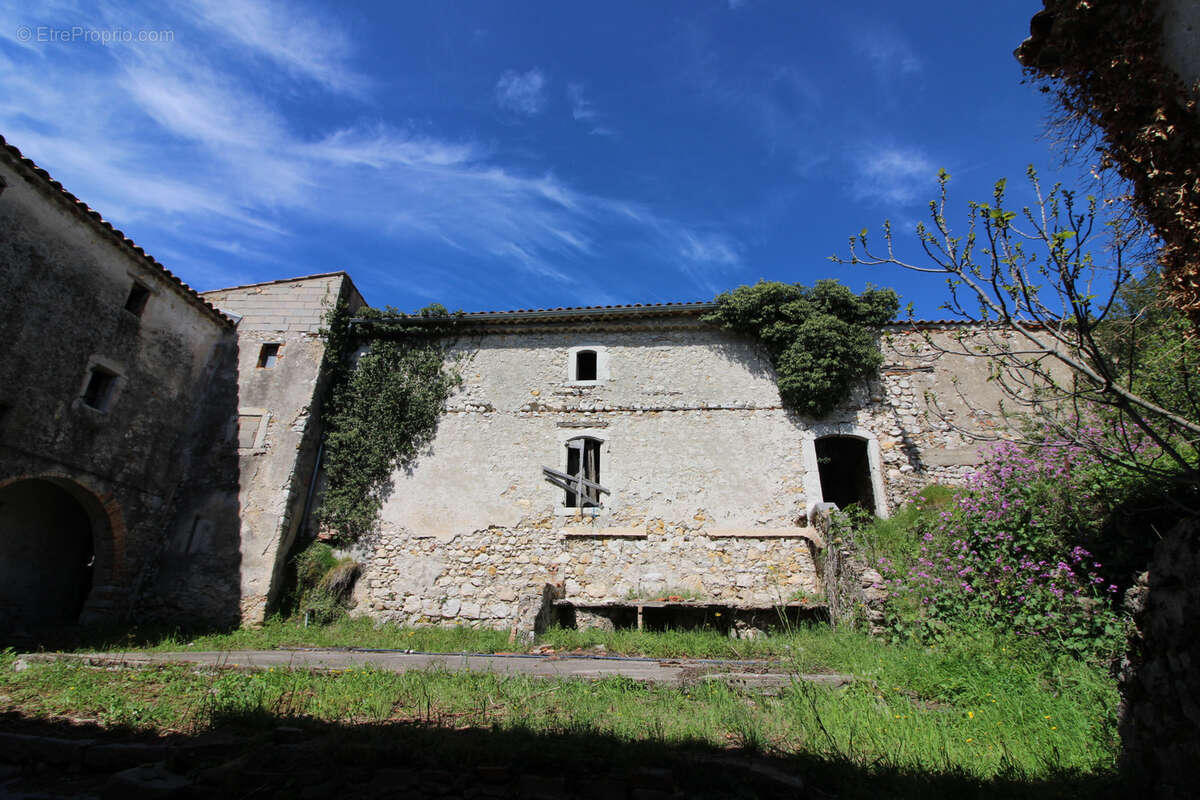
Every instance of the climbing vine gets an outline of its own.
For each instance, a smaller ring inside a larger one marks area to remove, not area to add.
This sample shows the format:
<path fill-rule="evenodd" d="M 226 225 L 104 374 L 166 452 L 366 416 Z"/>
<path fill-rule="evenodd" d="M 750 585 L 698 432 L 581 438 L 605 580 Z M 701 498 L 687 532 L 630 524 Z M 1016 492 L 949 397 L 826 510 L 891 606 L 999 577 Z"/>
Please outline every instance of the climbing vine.
<path fill-rule="evenodd" d="M 742 286 L 715 298 L 718 308 L 703 318 L 725 328 L 756 336 L 768 350 L 776 375 L 783 404 L 805 415 L 821 418 L 849 396 L 854 380 L 868 376 L 884 362 L 876 341 L 880 327 L 893 320 L 900 306 L 894 290 L 870 288 L 858 295 L 837 281 L 826 278 L 810 288 L 801 285 L 762 281 L 752 286 Z"/>
<path fill-rule="evenodd" d="M 459 318 L 440 305 L 430 306 L 411 316 L 392 309 L 360 309 L 354 321 L 343 303 L 329 314 L 326 331 L 326 369 L 332 382 L 323 414 L 325 427 L 324 466 L 327 483 L 317 518 L 339 543 L 353 542 L 372 528 L 391 485 L 393 470 L 410 466 L 433 437 L 447 400 L 462 378 L 446 357 L 447 338 L 456 329 Z M 367 349 L 353 362 L 353 354 L 365 345 Z"/>

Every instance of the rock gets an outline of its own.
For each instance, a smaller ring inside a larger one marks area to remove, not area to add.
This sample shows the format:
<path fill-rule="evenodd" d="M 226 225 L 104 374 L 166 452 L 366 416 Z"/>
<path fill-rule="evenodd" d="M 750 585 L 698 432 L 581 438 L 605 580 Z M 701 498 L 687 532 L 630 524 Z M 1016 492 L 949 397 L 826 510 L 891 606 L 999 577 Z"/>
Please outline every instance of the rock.
<path fill-rule="evenodd" d="M 182 797 L 190 793 L 191 783 L 187 778 L 168 771 L 162 763 L 136 767 L 113 774 L 103 788 L 101 796 L 105 800 L 135 800 Z"/>
<path fill-rule="evenodd" d="M 470 602 L 463 602 L 459 611 L 459 616 L 468 619 L 474 620 L 481 618 L 481 608 L 478 603 Z"/>
<path fill-rule="evenodd" d="M 501 587 L 495 594 L 496 599 L 505 602 L 511 603 L 517 599 L 517 595 L 515 591 L 508 587 Z M 569 580 L 568 585 L 571 583 Z"/>
<path fill-rule="evenodd" d="M 22 672 L 28 669 L 30 665 L 25 659 L 19 658 L 14 661 L 13 666 L 13 670 L 16 672 Z"/>
<path fill-rule="evenodd" d="M 457 598 L 450 598 L 443 603 L 440 612 L 443 617 L 454 617 L 458 616 L 461 608 L 461 601 Z"/>

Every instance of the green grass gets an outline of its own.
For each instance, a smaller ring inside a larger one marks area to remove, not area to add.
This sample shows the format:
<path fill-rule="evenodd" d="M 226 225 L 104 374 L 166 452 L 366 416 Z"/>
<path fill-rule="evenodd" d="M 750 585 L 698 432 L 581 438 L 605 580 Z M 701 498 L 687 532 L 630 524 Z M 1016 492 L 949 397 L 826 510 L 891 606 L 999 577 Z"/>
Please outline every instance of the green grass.
<path fill-rule="evenodd" d="M 424 627 L 412 628 L 378 623 L 366 618 L 343 617 L 329 624 L 305 626 L 302 621 L 273 618 L 261 627 L 214 633 L 190 633 L 176 629 L 136 628 L 93 632 L 85 641 L 73 643 L 72 651 L 109 651 L 146 650 L 150 651 L 276 649 L 292 647 L 390 649 L 436 652 L 470 652 L 491 653 L 513 649 L 508 632 L 471 629 L 464 627 Z"/>
<path fill-rule="evenodd" d="M 0 707 L 34 717 L 68 716 L 138 729 L 196 731 L 224 725 L 262 726 L 280 723 L 387 723 L 583 737 L 670 747 L 734 748 L 780 756 L 799 757 L 858 775 L 949 775 L 976 781 L 1044 782 L 1070 775 L 1109 775 L 1117 752 L 1114 685 L 1102 669 L 1066 660 L 1039 659 L 1037 654 L 982 640 L 965 640 L 944 649 L 885 645 L 854 633 L 812 631 L 791 636 L 797 673 L 825 667 L 856 674 L 856 682 L 838 690 L 797 683 L 777 696 L 755 695 L 707 682 L 684 688 L 652 687 L 626 680 L 562 681 L 438 671 L 396 674 L 363 668 L 330 673 L 278 669 L 255 672 L 198 670 L 184 666 L 113 671 L 66 663 L 34 663 L 21 673 L 12 670 L 13 652 L 0 656 Z"/>
<path fill-rule="evenodd" d="M 856 521 L 854 537 L 862 549 L 862 554 L 869 565 L 876 566 L 881 558 L 889 559 L 897 571 L 903 572 L 917 561 L 922 542 L 918 531 L 920 522 L 936 515 L 950 504 L 956 494 L 952 488 L 935 484 L 923 488 L 913 501 L 900 507 L 892 516 L 886 519 L 869 516 L 865 519 Z"/>

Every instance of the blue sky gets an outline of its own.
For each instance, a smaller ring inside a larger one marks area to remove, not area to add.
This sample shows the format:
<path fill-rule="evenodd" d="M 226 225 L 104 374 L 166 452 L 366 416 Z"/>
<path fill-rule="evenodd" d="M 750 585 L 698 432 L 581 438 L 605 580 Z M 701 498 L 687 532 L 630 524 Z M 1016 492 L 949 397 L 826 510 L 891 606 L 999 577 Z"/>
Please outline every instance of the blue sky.
<path fill-rule="evenodd" d="M 1025 83 L 1012 55 L 1040 2 L 821 3 L 745 0 L 663 3 L 388 2 L 352 9 L 251 0 L 134 4 L 0 1 L 0 133 L 189 283 L 200 290 L 339 269 L 348 270 L 371 304 L 413 309 L 432 302 L 469 310 L 710 299 L 716 292 L 761 278 L 806 283 L 833 276 L 859 289 L 868 282 L 895 287 L 924 316 L 937 316 L 943 287 L 934 279 L 888 269 L 839 266 L 828 261 L 853 232 L 891 220 L 904 231 L 924 216 L 940 166 L 952 173 L 952 200 L 986 199 L 997 177 L 1019 179 L 1030 162 L 1051 174 L 1061 158 L 1043 139 L 1046 98 Z"/>

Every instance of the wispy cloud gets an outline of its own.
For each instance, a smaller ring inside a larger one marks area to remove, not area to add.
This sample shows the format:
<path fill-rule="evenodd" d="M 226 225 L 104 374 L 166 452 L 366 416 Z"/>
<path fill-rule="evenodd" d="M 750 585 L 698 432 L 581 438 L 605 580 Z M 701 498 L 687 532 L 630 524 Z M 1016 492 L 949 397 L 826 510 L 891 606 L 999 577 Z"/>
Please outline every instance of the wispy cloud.
<path fill-rule="evenodd" d="M 580 121 L 593 120 L 598 114 L 592 104 L 585 96 L 583 86 L 578 83 L 568 83 L 566 89 L 567 96 L 570 104 L 573 119 Z"/>
<path fill-rule="evenodd" d="M 852 157 L 856 174 L 851 187 L 852 195 L 859 200 L 871 200 L 896 205 L 905 205 L 928 199 L 936 183 L 936 169 L 930 159 L 916 149 L 893 146 L 881 146 L 864 149 Z"/>
<path fill-rule="evenodd" d="M 369 86 L 369 81 L 349 66 L 352 50 L 348 36 L 339 26 L 317 9 L 307 8 L 302 11 L 293 6 L 267 0 L 188 0 L 185 6 L 202 26 L 241 45 L 244 49 L 271 61 L 291 74 L 308 78 L 334 91 L 359 94 Z"/>
<path fill-rule="evenodd" d="M 522 115 L 531 116 L 539 114 L 544 110 L 546 102 L 545 89 L 548 79 L 536 66 L 523 74 L 510 69 L 501 75 L 496 87 L 496 101 L 502 108 Z"/>
<path fill-rule="evenodd" d="M 858 24 L 851 30 L 850 34 L 855 52 L 867 60 L 878 75 L 886 80 L 899 75 L 918 73 L 923 69 L 923 63 L 915 49 L 906 38 L 894 30 L 876 25 Z"/>
<path fill-rule="evenodd" d="M 248 280 L 287 262 L 293 271 L 327 268 L 329 263 L 297 264 L 295 258 L 327 240 L 349 239 L 406 253 L 420 247 L 427 271 L 450 283 L 463 274 L 511 277 L 522 272 L 551 281 L 567 299 L 581 300 L 604 287 L 594 266 L 627 251 L 658 260 L 707 290 L 712 277 L 740 261 L 740 243 L 722 231 L 675 220 L 641 204 L 587 192 L 545 170 L 512 167 L 494 145 L 382 121 L 372 112 L 366 122 L 348 114 L 325 126 L 293 120 L 287 110 L 298 92 L 328 92 L 369 109 L 371 84 L 354 73 L 348 37 L 327 21 L 327 40 L 302 27 L 280 44 L 237 33 L 219 19 L 280 19 L 278 6 L 241 0 L 227 12 L 198 1 L 178 20 L 176 41 L 164 46 L 125 45 L 54 51 L 9 48 L 3 52 L 16 68 L 0 71 L 0 131 L 69 187 L 202 289 Z M 544 109 L 547 78 L 537 69 L 502 77 L 496 93 L 510 111 L 531 115 Z M 321 53 L 303 49 L 310 37 Z"/>
<path fill-rule="evenodd" d="M 578 83 L 569 83 L 566 88 L 567 99 L 570 105 L 573 120 L 590 125 L 588 133 L 594 136 L 616 136 L 616 130 L 607 125 L 599 124 L 600 114 L 592 102 L 587 98 L 583 85 Z"/>
<path fill-rule="evenodd" d="M 808 134 L 824 103 L 822 90 L 807 72 L 794 63 L 754 60 L 747 64 L 731 63 L 724 59 L 710 32 L 697 23 L 684 28 L 677 43 L 681 50 L 683 73 L 680 78 L 718 111 L 726 113 L 749 128 L 755 142 L 764 147 L 770 155 L 780 157 L 799 165 L 811 159 Z"/>

